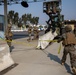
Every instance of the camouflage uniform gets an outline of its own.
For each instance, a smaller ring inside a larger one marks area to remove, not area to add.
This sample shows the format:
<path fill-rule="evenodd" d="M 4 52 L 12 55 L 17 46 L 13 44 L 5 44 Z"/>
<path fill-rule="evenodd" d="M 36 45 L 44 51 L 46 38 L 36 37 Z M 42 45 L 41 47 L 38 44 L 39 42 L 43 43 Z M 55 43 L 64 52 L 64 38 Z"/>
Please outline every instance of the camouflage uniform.
<path fill-rule="evenodd" d="M 7 29 L 5 33 L 5 37 L 8 45 L 10 49 L 10 53 L 11 51 L 11 45 L 13 34 L 11 31 L 11 25 L 9 25 L 8 24 Z"/>
<path fill-rule="evenodd" d="M 34 35 L 34 39 L 38 39 L 39 37 L 39 31 L 37 27 L 35 26 L 33 30 Z"/>
<path fill-rule="evenodd" d="M 74 26 L 74 32 L 76 38 L 76 26 Z"/>
<path fill-rule="evenodd" d="M 62 43 L 64 47 L 64 49 L 63 54 L 61 62 L 62 65 L 65 63 L 68 52 L 70 56 L 70 61 L 72 70 L 76 75 L 76 51 L 75 47 L 76 43 L 75 35 L 70 31 L 72 30 L 71 26 L 67 26 L 65 27 L 66 33 L 64 33 L 58 41 L 59 43 L 62 39 Z"/>
<path fill-rule="evenodd" d="M 32 28 L 30 25 L 28 29 L 29 39 L 26 40 L 30 41 L 31 40 Z"/>

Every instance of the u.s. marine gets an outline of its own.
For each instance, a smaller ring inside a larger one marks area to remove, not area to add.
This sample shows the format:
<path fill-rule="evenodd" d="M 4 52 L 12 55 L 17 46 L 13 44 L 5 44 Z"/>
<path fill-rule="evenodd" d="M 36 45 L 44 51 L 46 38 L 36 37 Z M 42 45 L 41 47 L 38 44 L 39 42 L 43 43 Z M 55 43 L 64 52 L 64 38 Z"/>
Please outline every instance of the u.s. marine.
<path fill-rule="evenodd" d="M 63 54 L 61 62 L 61 63 L 63 66 L 66 60 L 67 56 L 68 53 L 70 56 L 70 61 L 72 70 L 75 75 L 76 73 L 76 47 L 75 49 L 76 41 L 75 36 L 73 32 L 72 31 L 72 27 L 70 26 L 66 26 L 65 29 L 66 32 L 64 33 L 58 41 L 58 44 L 61 40 L 64 47 Z"/>
<path fill-rule="evenodd" d="M 8 45 L 10 49 L 10 53 L 12 50 L 11 49 L 11 45 L 13 34 L 11 31 L 11 26 L 10 23 L 7 27 L 5 34 L 5 37 Z"/>

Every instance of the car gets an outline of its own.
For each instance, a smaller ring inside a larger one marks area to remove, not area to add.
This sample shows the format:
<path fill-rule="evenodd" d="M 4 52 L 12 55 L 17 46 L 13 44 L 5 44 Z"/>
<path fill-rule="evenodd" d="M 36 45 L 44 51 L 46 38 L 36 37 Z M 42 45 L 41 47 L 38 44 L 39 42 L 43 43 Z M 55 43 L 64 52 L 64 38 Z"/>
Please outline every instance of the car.
<path fill-rule="evenodd" d="M 0 31 L 0 71 L 1 71 L 5 69 L 14 64 L 14 62 L 11 57 L 10 50 L 9 52 L 9 47 L 5 39 L 5 36 L 3 31 Z"/>

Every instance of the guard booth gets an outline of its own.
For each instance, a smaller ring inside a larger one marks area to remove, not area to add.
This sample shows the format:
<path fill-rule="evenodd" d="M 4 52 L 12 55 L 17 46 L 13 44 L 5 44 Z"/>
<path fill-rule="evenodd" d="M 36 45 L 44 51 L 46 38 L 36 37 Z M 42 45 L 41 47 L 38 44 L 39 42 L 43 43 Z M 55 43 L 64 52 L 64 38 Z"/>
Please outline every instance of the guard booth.
<path fill-rule="evenodd" d="M 4 15 L 0 15 L 0 31 L 4 31 Z"/>

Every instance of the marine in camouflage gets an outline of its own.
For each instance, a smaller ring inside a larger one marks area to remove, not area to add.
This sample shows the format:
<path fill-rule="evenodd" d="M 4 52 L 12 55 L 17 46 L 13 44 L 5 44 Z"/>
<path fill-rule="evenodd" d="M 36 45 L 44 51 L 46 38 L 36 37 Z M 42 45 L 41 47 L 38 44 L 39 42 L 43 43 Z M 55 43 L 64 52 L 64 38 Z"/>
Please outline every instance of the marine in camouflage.
<path fill-rule="evenodd" d="M 72 30 L 71 26 L 67 26 L 65 27 L 66 33 L 64 33 L 58 41 L 59 43 L 62 39 L 62 43 L 64 47 L 63 54 L 61 62 L 62 66 L 65 62 L 67 57 L 67 54 L 69 54 L 70 58 L 71 67 L 74 74 L 76 74 L 76 50 L 75 45 L 76 47 L 76 41 L 75 36 L 71 30 Z"/>
<path fill-rule="evenodd" d="M 6 30 L 5 35 L 6 40 L 9 47 L 11 49 L 11 45 L 13 34 L 11 31 L 11 25 L 8 25 Z M 12 51 L 10 49 L 10 52 Z"/>
<path fill-rule="evenodd" d="M 39 37 L 39 32 L 38 27 L 35 26 L 33 30 L 34 36 L 33 40 L 34 39 L 38 39 Z"/>

